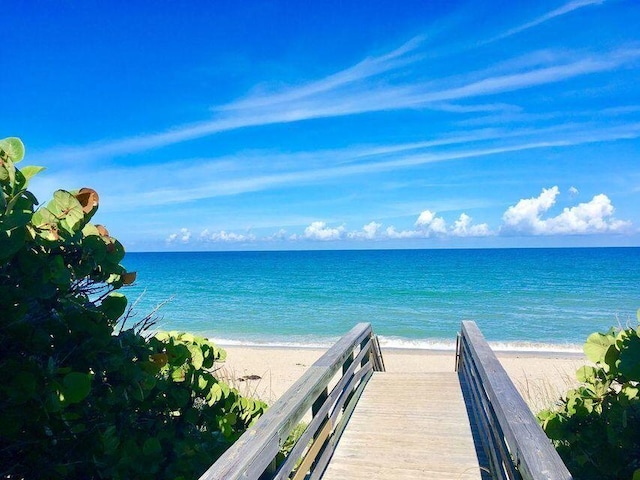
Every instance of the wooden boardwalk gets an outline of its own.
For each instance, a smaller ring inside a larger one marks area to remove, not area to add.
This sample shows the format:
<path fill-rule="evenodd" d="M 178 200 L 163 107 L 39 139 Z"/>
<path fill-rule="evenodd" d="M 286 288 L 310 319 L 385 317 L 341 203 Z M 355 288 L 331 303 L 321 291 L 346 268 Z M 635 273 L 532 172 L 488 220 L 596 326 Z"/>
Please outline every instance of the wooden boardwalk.
<path fill-rule="evenodd" d="M 458 376 L 455 372 L 412 374 L 375 372 L 370 380 L 351 417 L 347 428 L 338 443 L 330 463 L 321 479 L 327 480 L 442 479 L 469 480 L 482 478 Z"/>
<path fill-rule="evenodd" d="M 475 323 L 464 321 L 458 337 L 455 360 L 457 372 L 387 373 L 379 345 L 370 324 L 359 323 L 312 365 L 298 381 L 201 476 L 199 480 L 360 480 L 410 479 L 465 480 L 487 478 L 498 480 L 573 480 L 571 475 L 511 381 Z M 284 459 L 279 452 L 293 430 L 310 412 L 311 420 Z"/>

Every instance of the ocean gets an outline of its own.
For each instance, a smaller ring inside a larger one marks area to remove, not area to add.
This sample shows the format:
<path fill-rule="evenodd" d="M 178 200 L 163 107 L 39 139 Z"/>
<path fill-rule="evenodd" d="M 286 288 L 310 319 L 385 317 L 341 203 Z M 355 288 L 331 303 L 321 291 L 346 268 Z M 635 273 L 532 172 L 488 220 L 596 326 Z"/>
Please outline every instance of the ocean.
<path fill-rule="evenodd" d="M 121 290 L 134 305 L 135 321 L 159 305 L 157 329 L 187 331 L 208 337 L 223 345 L 236 344 L 282 346 L 328 346 L 358 322 L 371 322 L 384 347 L 452 349 L 462 320 L 474 320 L 495 348 L 502 350 L 568 351 L 579 350 L 589 334 L 619 325 L 637 325 L 636 312 L 640 306 L 640 248 L 565 248 L 559 249 L 382 250 L 152 253 L 128 253 L 123 262 L 126 268 L 138 274 L 136 283 Z"/>

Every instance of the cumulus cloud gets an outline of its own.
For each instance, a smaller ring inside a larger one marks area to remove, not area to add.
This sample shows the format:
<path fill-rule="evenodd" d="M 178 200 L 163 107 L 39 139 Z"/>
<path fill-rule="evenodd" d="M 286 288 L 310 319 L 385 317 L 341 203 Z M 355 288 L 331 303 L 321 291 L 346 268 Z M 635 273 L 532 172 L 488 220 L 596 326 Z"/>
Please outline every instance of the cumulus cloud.
<path fill-rule="evenodd" d="M 463 212 L 457 221 L 455 221 L 451 229 L 450 233 L 452 236 L 463 237 L 479 237 L 493 235 L 487 223 L 472 225 L 472 217 Z"/>
<path fill-rule="evenodd" d="M 386 237 L 390 239 L 401 239 L 414 238 L 422 236 L 425 236 L 424 232 L 420 232 L 415 230 L 409 230 L 397 231 L 394 226 L 389 226 L 385 231 Z"/>
<path fill-rule="evenodd" d="M 437 217 L 435 212 L 431 212 L 430 210 L 424 210 L 419 216 L 414 225 L 421 231 L 427 235 L 434 234 L 446 234 L 446 223 L 442 217 Z"/>
<path fill-rule="evenodd" d="M 355 231 L 347 233 L 347 237 L 351 239 L 360 239 L 373 240 L 380 237 L 380 235 L 382 224 L 373 221 L 368 224 L 364 225 L 361 231 Z"/>
<path fill-rule="evenodd" d="M 200 237 L 201 240 L 206 241 L 222 243 L 233 243 L 252 242 L 256 240 L 256 236 L 252 234 L 240 234 L 233 232 L 228 232 L 224 230 L 214 232 L 210 232 L 206 229 L 201 232 Z"/>
<path fill-rule="evenodd" d="M 576 188 L 577 187 L 571 186 L 568 191 L 571 198 L 575 197 L 579 194 L 579 190 Z"/>
<path fill-rule="evenodd" d="M 284 229 L 280 229 L 275 233 L 267 237 L 266 236 L 266 240 L 273 241 L 285 240 L 287 237 L 287 231 Z"/>
<path fill-rule="evenodd" d="M 169 235 L 166 239 L 167 243 L 174 243 L 179 241 L 183 243 L 188 243 L 191 238 L 191 232 L 186 228 L 181 228 L 179 233 L 174 233 Z"/>
<path fill-rule="evenodd" d="M 344 237 L 345 230 L 344 226 L 334 228 L 328 227 L 325 222 L 315 221 L 305 228 L 303 235 L 303 238 L 313 240 L 326 241 L 339 240 Z"/>
<path fill-rule="evenodd" d="M 618 220 L 613 217 L 614 209 L 610 199 L 604 194 L 595 195 L 590 201 L 570 207 L 565 207 L 561 213 L 553 217 L 543 218 L 544 214 L 548 212 L 555 203 L 560 192 L 558 186 L 547 189 L 543 189 L 541 194 L 537 197 L 522 199 L 515 205 L 509 207 L 503 216 L 503 230 L 537 235 L 612 233 L 623 231 L 626 227 L 630 226 L 630 222 Z"/>

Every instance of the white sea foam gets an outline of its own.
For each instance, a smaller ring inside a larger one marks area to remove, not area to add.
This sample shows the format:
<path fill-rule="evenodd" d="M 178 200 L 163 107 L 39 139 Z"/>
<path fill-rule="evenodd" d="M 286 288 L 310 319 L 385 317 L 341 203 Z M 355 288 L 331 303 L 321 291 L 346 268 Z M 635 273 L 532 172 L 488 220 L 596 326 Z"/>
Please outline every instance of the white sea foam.
<path fill-rule="evenodd" d="M 264 341 L 245 339 L 209 338 L 213 342 L 222 346 L 239 346 L 273 348 L 328 348 L 337 341 L 339 337 L 318 339 L 302 338 L 295 340 L 272 339 Z M 509 342 L 488 342 L 493 350 L 499 352 L 561 353 L 581 353 L 582 349 L 580 345 L 567 343 L 557 344 L 519 341 Z M 428 338 L 430 339 L 411 339 L 396 337 L 379 336 L 381 348 L 410 350 L 455 351 L 456 340 Z"/>

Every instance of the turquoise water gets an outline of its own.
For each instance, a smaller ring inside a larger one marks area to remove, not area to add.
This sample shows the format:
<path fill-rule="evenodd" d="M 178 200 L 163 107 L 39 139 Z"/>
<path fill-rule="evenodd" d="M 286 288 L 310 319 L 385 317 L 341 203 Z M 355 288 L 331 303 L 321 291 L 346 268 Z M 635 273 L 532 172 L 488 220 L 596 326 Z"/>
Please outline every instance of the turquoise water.
<path fill-rule="evenodd" d="M 131 301 L 143 294 L 135 308 L 139 316 L 150 311 L 159 303 L 169 300 L 160 310 L 159 328 L 185 330 L 205 335 L 224 343 L 287 345 L 327 345 L 360 321 L 370 322 L 388 347 L 451 348 L 462 319 L 475 320 L 487 338 L 499 348 L 550 350 L 572 349 L 583 343 L 589 333 L 619 324 L 636 323 L 636 312 L 640 305 L 640 248 L 585 248 L 576 249 L 408 250 L 255 252 L 129 253 L 123 262 L 128 269 L 139 272 L 136 284 L 123 291 Z"/>

